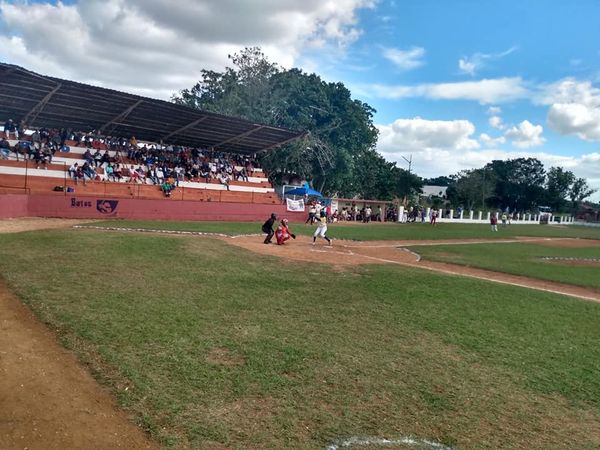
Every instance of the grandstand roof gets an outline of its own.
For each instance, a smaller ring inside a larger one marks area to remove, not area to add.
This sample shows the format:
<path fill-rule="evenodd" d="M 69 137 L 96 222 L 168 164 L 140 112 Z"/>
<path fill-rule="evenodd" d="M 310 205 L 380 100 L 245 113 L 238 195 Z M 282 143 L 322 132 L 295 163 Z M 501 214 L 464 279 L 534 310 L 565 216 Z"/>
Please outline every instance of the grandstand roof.
<path fill-rule="evenodd" d="M 80 131 L 100 130 L 103 135 L 130 137 L 135 135 L 138 140 L 143 140 L 214 149 L 226 152 L 251 153 L 269 149 L 300 137 L 304 133 L 199 110 L 161 100 L 153 99 L 67 80 L 40 75 L 18 66 L 0 63 L 0 120 L 11 118 L 18 122 L 22 120 L 30 127 L 69 128 Z"/>

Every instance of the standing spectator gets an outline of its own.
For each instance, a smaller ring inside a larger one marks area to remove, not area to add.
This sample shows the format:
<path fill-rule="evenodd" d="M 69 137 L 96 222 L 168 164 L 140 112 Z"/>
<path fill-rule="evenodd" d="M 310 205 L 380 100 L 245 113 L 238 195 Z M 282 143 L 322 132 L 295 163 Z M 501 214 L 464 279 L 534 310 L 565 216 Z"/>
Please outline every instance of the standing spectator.
<path fill-rule="evenodd" d="M 309 223 L 312 225 L 315 222 L 316 218 L 316 205 L 313 203 L 311 203 L 311 205 L 309 209 L 309 214 L 307 219 L 304 224 Z"/>
<path fill-rule="evenodd" d="M 437 218 L 438 214 L 437 210 L 433 209 L 431 211 L 431 222 L 430 220 L 431 225 L 435 226 L 437 222 Z"/>
<path fill-rule="evenodd" d="M 497 224 L 497 214 L 496 212 L 492 212 L 490 216 L 490 220 L 491 230 L 492 232 L 496 232 L 498 231 Z"/>
<path fill-rule="evenodd" d="M 371 220 L 371 218 L 372 210 L 370 206 L 366 206 L 365 211 L 364 217 L 364 221 L 365 223 L 369 223 Z"/>

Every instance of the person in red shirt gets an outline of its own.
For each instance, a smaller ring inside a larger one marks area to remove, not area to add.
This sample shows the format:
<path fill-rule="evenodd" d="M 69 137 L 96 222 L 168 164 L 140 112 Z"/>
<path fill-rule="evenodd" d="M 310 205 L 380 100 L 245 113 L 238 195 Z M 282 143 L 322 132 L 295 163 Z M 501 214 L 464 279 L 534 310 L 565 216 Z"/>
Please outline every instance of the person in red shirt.
<path fill-rule="evenodd" d="M 496 212 L 492 212 L 490 216 L 490 219 L 491 231 L 496 232 L 498 231 L 497 224 L 497 214 Z"/>
<path fill-rule="evenodd" d="M 281 224 L 277 228 L 275 234 L 276 239 L 278 245 L 282 245 L 291 238 L 295 239 L 296 238 L 295 234 L 291 233 L 288 226 L 289 221 L 285 218 L 281 220 Z"/>

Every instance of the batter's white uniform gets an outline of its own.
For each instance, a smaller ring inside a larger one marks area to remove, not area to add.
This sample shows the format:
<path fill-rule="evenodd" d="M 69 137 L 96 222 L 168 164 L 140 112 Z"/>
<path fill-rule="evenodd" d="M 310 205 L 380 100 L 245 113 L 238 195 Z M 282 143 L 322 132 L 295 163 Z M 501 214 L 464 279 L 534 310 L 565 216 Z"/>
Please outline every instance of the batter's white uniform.
<path fill-rule="evenodd" d="M 325 237 L 327 230 L 327 225 L 326 218 L 320 218 L 319 224 L 313 235 L 313 237 Z"/>

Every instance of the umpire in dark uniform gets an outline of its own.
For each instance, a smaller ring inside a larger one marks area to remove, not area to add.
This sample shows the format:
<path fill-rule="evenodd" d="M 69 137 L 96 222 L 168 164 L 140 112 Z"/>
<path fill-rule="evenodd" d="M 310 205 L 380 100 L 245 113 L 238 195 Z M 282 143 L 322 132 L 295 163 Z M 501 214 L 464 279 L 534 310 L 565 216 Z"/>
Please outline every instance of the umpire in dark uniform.
<path fill-rule="evenodd" d="M 269 219 L 262 225 L 262 229 L 263 233 L 266 233 L 267 235 L 264 241 L 264 244 L 270 244 L 272 239 L 274 235 L 273 225 L 277 219 L 276 213 L 272 213 Z"/>

